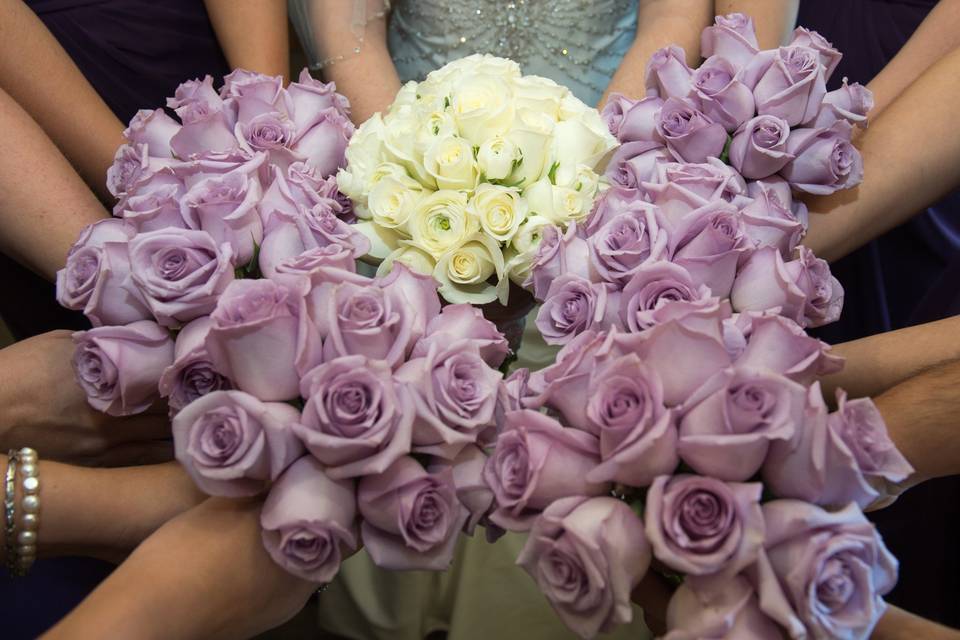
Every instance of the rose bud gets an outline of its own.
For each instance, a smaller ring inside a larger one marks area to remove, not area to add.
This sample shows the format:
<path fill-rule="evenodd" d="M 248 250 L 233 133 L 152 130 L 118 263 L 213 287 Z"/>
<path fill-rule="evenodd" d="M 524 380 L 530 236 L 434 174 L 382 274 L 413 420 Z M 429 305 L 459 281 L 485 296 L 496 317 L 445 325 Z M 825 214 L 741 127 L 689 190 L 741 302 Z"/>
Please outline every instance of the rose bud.
<path fill-rule="evenodd" d="M 660 112 L 657 129 L 673 156 L 680 162 L 697 163 L 704 162 L 710 157 L 719 158 L 728 140 L 724 126 L 715 122 L 683 100 L 671 97 L 664 104 Z"/>
<path fill-rule="evenodd" d="M 677 432 L 674 417 L 664 405 L 662 387 L 659 377 L 634 354 L 627 354 L 603 364 L 590 381 L 589 396 L 586 412 L 588 429 L 599 437 L 601 463 L 587 473 L 587 479 L 593 481 L 611 481 L 635 487 L 647 487 L 656 476 L 673 472 L 679 462 L 677 451 Z"/>
<path fill-rule="evenodd" d="M 237 497 L 252 496 L 260 493 L 303 453 L 303 447 L 292 431 L 292 426 L 301 416 L 294 407 L 284 403 L 265 403 L 248 394 L 237 391 L 217 391 L 204 396 L 187 405 L 173 420 L 172 427 L 177 459 L 201 490 L 213 496 Z"/>
<path fill-rule="evenodd" d="M 580 430 L 566 428 L 554 419 L 535 411 L 523 410 L 506 413 L 504 429 L 497 438 L 496 447 L 488 459 L 484 471 L 484 479 L 494 492 L 497 507 L 490 517 L 492 522 L 510 531 L 527 531 L 539 512 L 561 497 L 603 495 L 609 491 L 610 484 L 590 482 L 585 477 L 599 462 L 599 444 L 596 437 Z"/>
<path fill-rule="evenodd" d="M 266 401 L 284 401 L 297 397 L 300 383 L 299 372 L 306 372 L 320 361 L 319 335 L 306 313 L 302 283 L 285 284 L 263 279 L 253 280 L 237 280 L 230 284 L 221 296 L 211 316 L 212 323 L 205 345 L 217 371 L 232 381 L 238 388 Z"/>
<path fill-rule="evenodd" d="M 651 557 L 649 545 L 645 538 L 643 523 L 625 502 L 609 497 L 590 498 L 577 496 L 558 500 L 549 506 L 535 521 L 530 535 L 517 561 L 535 580 L 563 622 L 582 638 L 592 638 L 601 632 L 607 632 L 632 620 L 631 593 L 646 573 Z"/>
<path fill-rule="evenodd" d="M 812 124 L 811 128 L 824 128 L 832 126 L 837 120 L 845 120 L 853 125 L 857 125 L 863 128 L 867 128 L 867 116 L 874 106 L 874 97 L 872 91 L 858 83 L 848 84 L 845 77 L 842 86 L 838 89 L 827 93 L 816 119 Z"/>
<path fill-rule="evenodd" d="M 760 185 L 754 188 L 753 200 L 740 209 L 740 214 L 744 227 L 744 232 L 756 247 L 774 247 L 784 256 L 790 256 L 799 243 L 805 231 L 807 216 L 806 206 L 801 201 L 792 206 L 789 199 L 783 200 L 779 190 L 772 185 L 772 181 L 757 181 L 750 185 Z M 776 178 L 777 181 L 783 182 L 781 178 Z"/>
<path fill-rule="evenodd" d="M 172 137 L 181 129 L 181 125 L 162 109 L 149 110 L 141 109 L 131 119 L 127 128 L 123 133 L 124 138 L 133 145 L 141 144 L 146 145 L 149 156 L 160 158 L 174 157 L 170 144 Z"/>
<path fill-rule="evenodd" d="M 775 500 L 762 506 L 766 529 L 766 551 L 772 572 L 761 572 L 760 593 L 769 592 L 779 587 L 795 614 L 787 616 L 785 627 L 802 628 L 813 638 L 867 638 L 887 607 L 881 596 L 893 589 L 897 578 L 897 562 L 884 545 L 875 528 L 854 504 L 832 513 L 810 504 L 795 500 Z"/>
<path fill-rule="evenodd" d="M 710 119 L 724 126 L 727 132 L 733 132 L 754 115 L 755 108 L 753 95 L 749 88 L 736 78 L 737 69 L 734 63 L 721 56 L 712 56 L 705 61 L 693 76 L 693 95 L 698 101 L 702 112 Z"/>
<path fill-rule="evenodd" d="M 691 398 L 685 406 L 686 412 L 679 424 L 680 434 L 679 447 L 680 457 L 697 472 L 727 481 L 747 481 L 762 467 L 772 441 L 790 441 L 802 426 L 806 397 L 805 388 L 783 376 L 763 369 L 751 370 L 736 368 L 719 373 Z"/>
<path fill-rule="evenodd" d="M 232 260 L 233 252 L 228 242 L 218 246 L 210 235 L 202 231 L 170 228 L 164 230 L 142 233 L 131 239 L 129 247 L 132 277 L 157 320 L 162 326 L 177 327 L 198 317 L 210 314 L 216 306 L 218 298 L 235 277 Z"/>
<path fill-rule="evenodd" d="M 661 108 L 663 100 L 657 97 L 649 97 L 638 100 L 632 100 L 620 94 L 612 94 L 609 98 L 602 111 L 601 116 L 607 124 L 610 131 L 621 143 L 658 140 L 656 129 L 656 112 Z"/>
<path fill-rule="evenodd" d="M 334 359 L 311 370 L 301 381 L 301 395 L 307 399 L 301 420 L 292 427 L 310 452 L 326 466 L 328 475 L 335 479 L 381 473 L 396 460 L 410 452 L 412 428 L 415 412 L 414 403 L 406 386 L 396 381 L 386 363 L 381 360 L 370 360 L 362 356 L 348 356 Z"/>
<path fill-rule="evenodd" d="M 415 345 L 410 357 L 415 358 L 425 356 L 433 344 L 444 346 L 465 340 L 477 348 L 484 361 L 492 367 L 499 367 L 505 359 L 509 351 L 507 341 L 494 324 L 485 318 L 480 310 L 469 304 L 444 305 L 439 314 L 430 319 L 426 327 L 426 333 Z"/>
<path fill-rule="evenodd" d="M 863 162 L 860 153 L 850 142 L 852 126 L 849 122 L 838 120 L 827 129 L 798 129 L 793 131 L 788 139 L 786 151 L 796 157 L 782 169 L 780 174 L 797 190 L 817 195 L 828 195 L 840 190 L 853 188 L 860 184 L 863 178 Z"/>
<path fill-rule="evenodd" d="M 389 570 L 444 570 L 449 567 L 458 535 L 468 517 L 468 512 L 457 499 L 452 470 L 446 469 L 430 474 L 413 458 L 403 456 L 382 472 L 361 478 L 358 487 L 358 506 L 363 519 L 361 530 L 364 545 L 376 565 Z"/>
<path fill-rule="evenodd" d="M 824 73 L 816 50 L 801 46 L 791 46 L 763 52 L 755 57 L 742 72 L 741 80 L 753 89 L 758 115 L 770 115 L 783 119 L 791 128 L 815 119 L 826 92 Z"/>
<path fill-rule="evenodd" d="M 464 447 L 454 460 L 449 461 L 436 458 L 428 469 L 432 473 L 448 468 L 452 470 L 457 499 L 469 511 L 469 517 L 463 528 L 464 533 L 472 536 L 478 523 L 488 528 L 496 526 L 489 523 L 487 516 L 494 505 L 494 496 L 492 491 L 483 479 L 483 470 L 488 456 L 476 445 L 471 444 Z"/>
<path fill-rule="evenodd" d="M 303 579 L 316 583 L 329 583 L 336 575 L 343 560 L 358 548 L 358 538 L 356 528 L 356 492 L 353 480 L 333 480 L 326 475 L 322 466 L 311 457 L 305 456 L 292 464 L 273 486 L 263 506 L 260 518 L 264 546 L 275 562 L 289 572 Z"/>
<path fill-rule="evenodd" d="M 552 282 L 536 318 L 536 325 L 547 344 L 565 344 L 578 334 L 591 329 L 600 330 L 609 325 L 616 319 L 616 305 L 608 301 L 616 292 L 613 285 L 602 283 L 593 283 L 577 275 L 562 275 Z"/>
<path fill-rule="evenodd" d="M 782 637 L 782 632 L 775 622 L 761 610 L 758 596 L 748 580 L 741 576 L 707 576 L 703 577 L 687 576 L 670 600 L 667 610 L 667 627 L 669 631 L 663 640 L 698 640 L 705 638 L 720 640 L 769 640 Z"/>
<path fill-rule="evenodd" d="M 748 342 L 736 361 L 739 368 L 766 369 L 779 373 L 805 386 L 812 384 L 817 378 L 839 372 L 843 367 L 843 358 L 829 354 L 830 346 L 807 334 L 797 323 L 778 315 L 739 314 L 738 323 L 742 325 L 741 331 Z"/>
<path fill-rule="evenodd" d="M 298 128 L 298 135 L 292 147 L 293 151 L 301 157 L 321 175 L 326 176 L 335 174 L 339 168 L 345 165 L 345 152 L 347 144 L 354 132 L 354 125 L 339 109 L 333 107 L 313 114 L 308 124 Z"/>
<path fill-rule="evenodd" d="M 632 194 L 642 193 L 644 183 L 653 179 L 657 166 L 664 161 L 671 161 L 672 157 L 667 148 L 660 141 L 638 141 L 623 144 L 615 150 L 608 164 L 604 174 L 614 186 L 618 186 L 627 190 Z"/>
<path fill-rule="evenodd" d="M 349 102 L 345 96 L 338 94 L 334 83 L 324 83 L 312 77 L 309 70 L 305 68 L 301 72 L 296 82 L 291 82 L 287 88 L 288 93 L 292 106 L 294 122 L 298 131 L 306 131 L 314 115 L 329 108 L 333 108 L 345 116 L 349 116 Z"/>
<path fill-rule="evenodd" d="M 159 383 L 160 395 L 167 398 L 171 414 L 174 415 L 184 407 L 195 400 L 212 392 L 232 389 L 232 383 L 215 370 L 205 346 L 205 342 L 212 322 L 209 317 L 201 317 L 187 324 L 177 335 L 175 346 L 175 357 L 172 365 L 164 371 Z"/>
<path fill-rule="evenodd" d="M 124 326 L 106 326 L 72 334 L 76 349 L 72 361 L 77 380 L 93 408 L 113 416 L 137 414 L 147 410 L 159 397 L 158 382 L 164 370 L 173 363 L 174 343 L 167 331 L 154 322 L 143 320 Z"/>
<path fill-rule="evenodd" d="M 170 146 L 175 156 L 182 159 L 189 159 L 210 151 L 228 153 L 236 150 L 238 146 L 234 131 L 233 114 L 225 109 L 222 101 L 217 105 L 201 99 L 188 102 L 174 109 L 182 122 L 182 128 L 170 139 Z"/>
<path fill-rule="evenodd" d="M 541 238 L 531 265 L 531 275 L 522 286 L 532 291 L 538 300 L 544 300 L 551 284 L 557 277 L 568 273 L 578 275 L 592 281 L 589 257 L 590 248 L 586 241 L 576 234 L 576 224 L 571 224 L 565 232 L 553 225 L 544 226 L 541 231 Z"/>
<path fill-rule="evenodd" d="M 787 141 L 790 134 L 790 129 L 785 120 L 769 115 L 762 115 L 745 122 L 734 134 L 729 150 L 730 162 L 746 179 L 760 179 L 768 177 L 778 172 L 793 159 L 792 155 L 786 152 Z"/>
<path fill-rule="evenodd" d="M 664 100 L 671 98 L 686 98 L 691 90 L 691 83 L 692 71 L 686 63 L 686 52 L 680 47 L 675 45 L 656 50 L 647 65 L 645 75 L 647 96 L 658 97 Z"/>
<path fill-rule="evenodd" d="M 716 201 L 689 213 L 681 219 L 671 231 L 670 249 L 673 263 L 685 269 L 696 284 L 707 286 L 714 297 L 725 298 L 729 296 L 736 274 L 737 266 L 752 247 L 738 212 L 734 206 L 722 201 Z"/>
<path fill-rule="evenodd" d="M 794 32 L 790 46 L 802 46 L 812 49 L 817 52 L 821 63 L 825 69 L 825 80 L 829 80 L 836 68 L 842 58 L 842 54 L 828 41 L 821 35 L 817 32 L 801 27 L 797 27 Z"/>
<path fill-rule="evenodd" d="M 187 224 L 181 213 L 180 200 L 184 193 L 184 186 L 178 183 L 160 185 L 141 194 L 131 196 L 124 199 L 116 215 L 122 218 L 136 229 L 137 233 L 142 233 L 164 229 L 171 227 L 186 228 Z"/>
<path fill-rule="evenodd" d="M 353 249 L 335 244 L 325 246 L 307 250 L 298 255 L 285 259 L 275 266 L 275 274 L 299 276 L 309 276 L 320 269 L 335 269 L 355 273 L 356 269 L 356 260 Z"/>
<path fill-rule="evenodd" d="M 759 46 L 752 18 L 742 13 L 734 13 L 726 15 L 715 16 L 715 24 L 704 29 L 701 35 L 701 53 L 706 58 L 721 56 L 733 63 L 737 71 L 746 66 L 759 52 Z"/>
<path fill-rule="evenodd" d="M 654 480 L 647 495 L 645 511 L 646 534 L 656 558 L 672 569 L 689 575 L 708 575 L 720 573 L 726 576 L 734 576 L 755 561 L 764 544 L 764 522 L 760 504 L 762 483 L 726 483 L 711 477 L 680 474 L 675 476 L 661 476 Z"/>
<path fill-rule="evenodd" d="M 371 249 L 368 238 L 337 217 L 343 207 L 334 199 L 325 198 L 311 208 L 300 206 L 296 216 L 277 212 L 271 217 L 259 255 L 259 266 L 265 277 L 274 277 L 280 264 L 313 249 L 336 245 L 348 250 L 354 260 L 364 256 Z"/>
<path fill-rule="evenodd" d="M 463 340 L 443 346 L 434 343 L 424 357 L 409 360 L 398 369 L 395 376 L 398 381 L 406 383 L 412 392 L 417 417 L 414 423 L 412 441 L 416 452 L 430 454 L 447 459 L 454 459 L 463 447 L 475 442 L 483 431 L 494 424 L 494 416 L 502 374 L 485 363 L 476 349 L 470 342 Z"/>

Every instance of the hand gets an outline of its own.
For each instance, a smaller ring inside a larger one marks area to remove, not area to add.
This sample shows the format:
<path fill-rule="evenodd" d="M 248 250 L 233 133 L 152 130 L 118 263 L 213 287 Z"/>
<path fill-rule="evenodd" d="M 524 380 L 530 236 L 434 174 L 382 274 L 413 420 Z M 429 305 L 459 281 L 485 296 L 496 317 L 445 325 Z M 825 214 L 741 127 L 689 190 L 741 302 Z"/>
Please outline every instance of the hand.
<path fill-rule="evenodd" d="M 211 499 L 167 523 L 149 538 L 89 597 L 45 636 L 49 640 L 90 636 L 135 638 L 226 639 L 247 638 L 283 623 L 300 610 L 316 587 L 287 573 L 273 562 L 264 549 L 260 537 L 259 502 Z"/>
<path fill-rule="evenodd" d="M 121 418 L 108 416 L 90 407 L 84 393 L 75 380 L 71 364 L 74 348 L 69 331 L 53 331 L 15 344 L 0 351 L 0 446 L 3 450 L 30 445 L 45 459 L 89 466 L 130 466 L 171 460 L 173 455 L 166 405 L 153 407 L 148 413 Z"/>

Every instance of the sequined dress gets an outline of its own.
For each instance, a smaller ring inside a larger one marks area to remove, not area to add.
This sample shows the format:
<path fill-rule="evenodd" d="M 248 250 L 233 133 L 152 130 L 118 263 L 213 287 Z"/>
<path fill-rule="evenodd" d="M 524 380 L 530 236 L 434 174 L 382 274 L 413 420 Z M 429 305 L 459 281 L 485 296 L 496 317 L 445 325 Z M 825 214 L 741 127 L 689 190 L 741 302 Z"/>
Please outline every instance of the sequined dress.
<path fill-rule="evenodd" d="M 392 0 L 387 44 L 401 81 L 419 80 L 448 62 L 475 53 L 491 53 L 516 60 L 524 73 L 547 77 L 570 88 L 583 102 L 595 106 L 636 35 L 637 0 Z M 363 551 L 347 561 L 337 579 L 318 597 L 321 627 L 347 638 L 420 640 L 433 631 L 446 631 L 449 640 L 500 639 L 549 640 L 575 638 L 550 608 L 533 580 L 514 564 L 526 536 L 509 534 L 491 546 L 479 535 L 459 541 L 451 569 L 445 572 L 388 572 L 377 569 Z M 313 66 L 320 66 L 309 24 L 309 0 L 290 0 L 291 16 Z M 525 333 L 519 365 L 538 368 L 552 359 L 553 350 L 545 347 L 534 330 Z M 633 623 L 602 637 L 641 640 L 650 637 L 638 608 Z"/>

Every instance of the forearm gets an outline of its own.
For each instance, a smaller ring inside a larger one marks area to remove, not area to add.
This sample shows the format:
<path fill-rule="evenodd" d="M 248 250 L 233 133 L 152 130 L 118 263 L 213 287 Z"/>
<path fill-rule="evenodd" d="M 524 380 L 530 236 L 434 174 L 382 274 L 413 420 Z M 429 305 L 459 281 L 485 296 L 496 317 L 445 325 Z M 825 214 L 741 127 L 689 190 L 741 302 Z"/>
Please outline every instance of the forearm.
<path fill-rule="evenodd" d="M 868 85 L 874 93 L 875 105 L 871 115 L 876 116 L 888 106 L 916 79 L 938 60 L 960 45 L 960 3 L 949 0 L 938 3 L 898 53 Z"/>
<path fill-rule="evenodd" d="M 131 550 L 165 522 L 197 503 L 201 497 L 184 471 L 176 463 L 114 469 L 91 469 L 46 461 L 41 458 L 39 466 L 41 512 L 37 546 L 39 556 L 88 555 L 110 559 L 118 559 Z M 0 468 L 6 470 L 7 456 L 0 456 Z"/>
<path fill-rule="evenodd" d="M 281 75 L 287 79 L 289 72 L 289 50 L 286 0 L 204 0 L 208 13 L 219 43 L 231 68 L 242 68 L 272 76 Z"/>
<path fill-rule="evenodd" d="M 123 125 L 87 81 L 68 55 L 35 14 L 21 0 L 9 0 L 0 4 L 0 87 L 11 95 L 37 122 L 63 152 L 90 187 L 106 202 L 112 200 L 105 186 L 106 171 L 111 166 L 116 149 L 122 144 Z"/>
<path fill-rule="evenodd" d="M 892 440 L 917 472 L 909 479 L 910 485 L 931 478 L 960 474 L 960 394 L 956 393 L 960 385 L 960 361 L 953 361 L 923 372 L 901 383 L 875 398 L 876 405 L 883 416 Z"/>
<path fill-rule="evenodd" d="M 811 211 L 809 232 L 804 243 L 819 256 L 830 261 L 837 260 L 908 219 L 955 188 L 960 181 L 960 136 L 955 135 L 954 108 L 960 100 L 960 49 L 956 49 L 938 62 L 919 78 L 871 124 L 858 141 L 864 164 L 864 180 L 858 188 L 826 196 L 805 199 Z"/>
<path fill-rule="evenodd" d="M 960 631 L 951 629 L 915 615 L 892 605 L 888 605 L 888 610 L 880 619 L 871 637 L 875 640 L 916 640 L 920 638 L 927 640 L 960 640 Z"/>
<path fill-rule="evenodd" d="M 102 206 L 36 122 L 8 95 L 0 89 L 0 124 L 5 132 L 0 158 L 0 223 L 4 231 L 0 234 L 0 250 L 48 279 L 52 279 L 65 262 L 68 251 L 84 227 L 108 215 Z"/>
<path fill-rule="evenodd" d="M 759 43 L 761 49 L 772 49 L 787 44 L 795 26 L 800 0 L 715 0 L 715 14 L 724 15 L 731 13 L 744 13 L 753 19 Z"/>
<path fill-rule="evenodd" d="M 620 93 L 629 97 L 638 98 L 645 94 L 644 77 L 646 66 L 654 52 L 663 47 L 674 44 L 681 46 L 686 53 L 688 65 L 695 66 L 700 62 L 700 35 L 703 29 L 709 25 L 713 16 L 713 4 L 711 0 L 641 0 L 638 10 L 638 26 L 635 41 L 623 59 L 600 102 L 601 107 L 611 93 Z"/>
<path fill-rule="evenodd" d="M 828 398 L 833 398 L 836 387 L 844 388 L 854 397 L 869 397 L 877 395 L 931 367 L 960 358 L 960 341 L 955 340 L 960 331 L 960 315 L 946 319 L 889 332 L 835 345 L 832 352 L 847 359 L 842 372 L 823 378 L 824 395 Z"/>

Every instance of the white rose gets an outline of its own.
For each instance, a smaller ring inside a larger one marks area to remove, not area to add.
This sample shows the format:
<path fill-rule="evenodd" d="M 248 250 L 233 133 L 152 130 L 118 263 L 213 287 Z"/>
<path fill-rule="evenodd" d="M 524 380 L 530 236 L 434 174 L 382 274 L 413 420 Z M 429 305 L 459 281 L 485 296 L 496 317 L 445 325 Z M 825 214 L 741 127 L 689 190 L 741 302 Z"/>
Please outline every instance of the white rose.
<path fill-rule="evenodd" d="M 412 106 L 417 103 L 418 99 L 417 94 L 417 90 L 418 84 L 414 81 L 409 81 L 403 85 L 397 94 L 393 102 L 387 112 L 389 116 L 399 111 L 402 107 L 408 106 Z"/>
<path fill-rule="evenodd" d="M 570 93 L 561 100 L 560 113 L 560 120 L 564 121 L 571 120 L 578 120 L 598 136 L 605 139 L 609 149 L 618 144 L 615 138 L 610 132 L 608 127 L 596 109 L 588 106 Z"/>
<path fill-rule="evenodd" d="M 409 242 L 403 242 L 400 247 L 385 258 L 378 268 L 376 274 L 379 278 L 390 272 L 394 264 L 398 262 L 404 264 L 409 267 L 415 272 L 425 274 L 432 274 L 436 265 L 436 261 L 426 252 Z"/>
<path fill-rule="evenodd" d="M 502 77 L 472 73 L 461 78 L 454 84 L 450 99 L 450 104 L 461 135 L 476 146 L 491 138 L 506 132 L 514 122 L 515 106 L 510 85 Z"/>
<path fill-rule="evenodd" d="M 505 139 L 511 143 L 519 149 L 519 162 L 509 177 L 503 182 L 507 185 L 522 188 L 538 180 L 545 174 L 549 167 L 547 163 L 550 158 L 550 136 L 539 131 L 521 128 L 514 128 L 506 134 Z"/>
<path fill-rule="evenodd" d="M 520 196 L 517 190 L 493 184 L 481 184 L 476 190 L 468 205 L 468 211 L 478 219 L 483 230 L 491 237 L 500 242 L 509 242 L 526 216 L 527 204 Z"/>
<path fill-rule="evenodd" d="M 527 201 L 528 209 L 530 215 L 545 218 L 552 223 L 558 222 L 554 213 L 554 207 L 553 186 L 548 177 L 544 176 L 526 188 L 523 192 L 523 198 Z"/>
<path fill-rule="evenodd" d="M 439 189 L 466 190 L 471 190 L 475 188 L 478 178 L 478 168 L 473 153 L 473 148 L 467 140 L 451 135 L 447 135 L 437 138 L 427 150 L 424 159 L 424 165 L 426 170 L 435 181 Z"/>
<path fill-rule="evenodd" d="M 604 134 L 595 131 L 582 120 L 566 120 L 558 123 L 555 128 L 552 155 L 554 159 L 560 163 L 562 167 L 571 167 L 573 173 L 577 165 L 583 164 L 592 168 L 597 167 L 600 163 L 617 145 L 616 141 L 606 130 Z"/>
<path fill-rule="evenodd" d="M 599 188 L 600 176 L 588 166 L 581 164 L 572 169 L 567 166 L 558 166 L 555 176 L 557 185 L 571 188 L 581 193 L 587 198 L 593 201 L 597 194 Z"/>
<path fill-rule="evenodd" d="M 385 120 L 383 135 L 384 147 L 390 160 L 405 167 L 410 175 L 429 188 L 436 188 L 435 179 L 424 169 L 422 153 L 416 148 L 417 135 L 421 125 L 421 121 L 416 110 L 409 106 L 403 106 Z"/>
<path fill-rule="evenodd" d="M 485 304 L 499 299 L 505 304 L 509 289 L 509 281 L 504 277 L 504 259 L 499 247 L 490 237 L 478 234 L 453 247 L 437 261 L 433 274 L 439 285 L 439 292 L 448 302 L 455 303 Z M 487 281 L 494 275 L 497 283 L 493 285 Z"/>
<path fill-rule="evenodd" d="M 475 54 L 453 61 L 440 68 L 429 73 L 424 83 L 432 85 L 441 85 L 453 81 L 458 77 L 468 74 L 481 73 L 508 79 L 520 78 L 521 74 L 519 65 L 511 60 L 494 56 L 489 54 Z"/>
<path fill-rule="evenodd" d="M 479 223 L 467 210 L 467 195 L 460 191 L 440 190 L 422 199 L 407 224 L 408 234 L 418 246 L 434 257 L 439 257 L 451 248 L 459 244 L 479 230 Z"/>
<path fill-rule="evenodd" d="M 558 122 L 548 114 L 542 112 L 537 110 L 526 108 L 517 108 L 515 121 L 513 127 L 533 131 L 546 136 L 551 136 Z"/>
<path fill-rule="evenodd" d="M 560 114 L 561 101 L 570 93 L 569 89 L 558 84 L 552 80 L 538 76 L 528 75 L 515 80 L 513 86 L 518 110 L 525 110 L 546 115 L 554 121 L 559 120 Z"/>
<path fill-rule="evenodd" d="M 376 263 L 383 260 L 398 248 L 403 238 L 396 230 L 384 227 L 370 220 L 361 220 L 352 227 L 369 239 L 371 247 L 364 260 L 370 262 Z"/>
<path fill-rule="evenodd" d="M 372 187 L 368 200 L 368 207 L 374 222 L 382 226 L 390 228 L 404 228 L 409 218 L 418 204 L 426 195 L 424 188 L 419 182 L 405 175 L 389 175 L 381 179 Z"/>
<path fill-rule="evenodd" d="M 571 221 L 579 222 L 586 218 L 592 210 L 593 198 L 570 187 L 553 185 L 549 179 L 545 177 L 533 184 L 524 191 L 523 196 L 527 201 L 529 210 L 532 214 L 544 217 L 554 223 L 565 227 Z"/>
<path fill-rule="evenodd" d="M 538 250 L 534 249 L 519 253 L 511 246 L 504 251 L 505 268 L 505 272 L 507 279 L 515 284 L 519 287 L 524 288 L 530 277 L 531 273 L 531 266 Z"/>
<path fill-rule="evenodd" d="M 345 169 L 338 172 L 338 184 L 340 191 L 352 199 L 362 207 L 366 205 L 367 188 L 370 176 L 376 166 L 383 161 L 385 152 L 383 147 L 384 125 L 380 115 L 375 114 L 358 128 L 349 142 L 345 154 L 347 164 Z"/>
<path fill-rule="evenodd" d="M 480 173 L 487 180 L 503 180 L 507 179 L 519 163 L 522 157 L 520 148 L 511 140 L 498 136 L 485 141 L 478 149 L 477 160 Z"/>
<path fill-rule="evenodd" d="M 553 224 L 551 220 L 543 216 L 531 215 L 526 218 L 519 227 L 511 242 L 511 247 L 518 253 L 524 253 L 530 251 L 536 251 L 539 246 L 542 235 L 542 228 Z"/>

